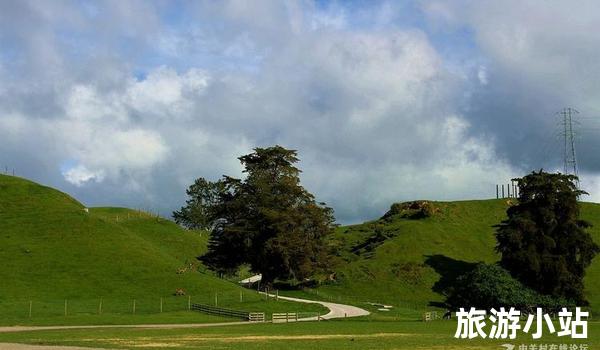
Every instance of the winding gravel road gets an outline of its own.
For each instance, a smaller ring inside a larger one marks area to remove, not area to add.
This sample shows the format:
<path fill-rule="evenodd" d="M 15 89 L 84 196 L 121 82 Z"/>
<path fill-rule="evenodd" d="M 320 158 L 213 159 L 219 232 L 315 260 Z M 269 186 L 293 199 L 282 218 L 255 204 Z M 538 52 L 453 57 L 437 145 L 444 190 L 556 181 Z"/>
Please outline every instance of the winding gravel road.
<path fill-rule="evenodd" d="M 364 309 L 350 305 L 335 303 L 311 300 L 291 297 L 278 296 L 279 299 L 284 300 L 296 302 L 307 303 L 316 303 L 328 308 L 330 312 L 320 317 L 320 318 L 325 320 L 332 319 L 350 317 L 354 317 L 365 316 L 370 314 L 370 312 Z M 306 318 L 300 319 L 303 321 L 307 321 L 316 320 L 318 317 L 312 317 L 310 318 Z M 269 294 L 270 297 L 276 297 L 272 294 Z"/>
<path fill-rule="evenodd" d="M 11 332 L 46 330 L 86 329 L 107 328 L 137 328 L 160 329 L 191 328 L 196 328 L 222 326 L 241 325 L 252 324 L 249 322 L 246 321 L 242 322 L 203 323 L 199 324 L 155 324 L 133 325 L 100 325 L 78 326 L 24 326 L 0 327 L 0 333 Z M 349 305 L 313 300 L 281 296 L 277 296 L 278 299 L 296 302 L 307 303 L 317 303 L 331 310 L 327 314 L 320 316 L 320 319 L 326 320 L 340 318 L 365 316 L 370 314 L 368 311 L 361 308 Z M 61 346 L 45 346 L 21 344 L 16 344 L 0 343 L 0 350 L 103 350 L 99 349 Z M 316 321 L 318 316 L 299 319 L 299 321 Z M 270 298 L 276 295 L 269 294 Z"/>
<path fill-rule="evenodd" d="M 88 347 L 84 348 L 80 347 L 58 346 L 31 345 L 25 344 L 18 344 L 0 343 L 0 350 L 103 350 L 105 349 L 91 348 Z"/>
<path fill-rule="evenodd" d="M 71 326 L 18 326 L 0 327 L 0 333 L 25 331 L 48 330 L 88 329 L 107 328 L 135 328 L 158 329 L 195 328 L 222 326 L 241 325 L 252 324 L 244 320 L 240 322 L 199 323 L 197 324 L 148 324 L 126 325 L 93 325 Z M 307 303 L 314 303 L 322 305 L 330 310 L 327 314 L 320 316 L 320 319 L 325 320 L 340 318 L 365 316 L 370 314 L 370 312 L 361 308 L 349 305 L 313 300 L 289 297 L 282 296 L 278 296 L 279 299 L 296 302 Z M 299 321 L 313 321 L 317 320 L 317 316 L 299 319 Z M 4 344 L 0 344 L 0 349 L 4 349 Z M 275 295 L 269 294 L 269 296 L 275 298 Z"/>

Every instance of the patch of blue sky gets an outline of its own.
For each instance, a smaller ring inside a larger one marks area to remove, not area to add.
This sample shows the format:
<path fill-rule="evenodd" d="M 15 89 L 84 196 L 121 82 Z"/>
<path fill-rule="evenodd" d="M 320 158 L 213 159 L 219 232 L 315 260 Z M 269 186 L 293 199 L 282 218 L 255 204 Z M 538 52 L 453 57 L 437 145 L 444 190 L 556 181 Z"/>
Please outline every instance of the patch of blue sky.
<path fill-rule="evenodd" d="M 445 26 L 433 25 L 427 20 L 427 16 L 423 10 L 421 1 L 412 0 L 404 1 L 361 1 L 357 0 L 345 1 L 337 1 L 315 0 L 317 10 L 325 12 L 339 10 L 344 10 L 348 30 L 388 30 L 393 29 L 397 30 L 420 31 L 426 35 L 429 41 L 443 59 L 453 65 L 463 62 L 470 62 L 482 59 L 480 51 L 477 45 L 474 30 L 466 26 Z"/>
<path fill-rule="evenodd" d="M 61 172 L 61 173 L 65 173 L 75 168 L 79 165 L 79 162 L 77 160 L 73 159 L 67 159 L 63 161 L 62 162 L 59 167 Z"/>

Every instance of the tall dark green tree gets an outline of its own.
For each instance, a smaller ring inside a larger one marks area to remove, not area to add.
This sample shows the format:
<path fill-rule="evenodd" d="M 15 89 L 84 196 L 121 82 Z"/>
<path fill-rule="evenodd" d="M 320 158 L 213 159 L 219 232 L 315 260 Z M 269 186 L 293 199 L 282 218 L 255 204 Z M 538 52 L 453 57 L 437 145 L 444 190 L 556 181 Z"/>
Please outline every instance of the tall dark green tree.
<path fill-rule="evenodd" d="M 577 176 L 547 173 L 540 170 L 517 180 L 520 190 L 518 203 L 507 210 L 508 218 L 497 226 L 497 251 L 502 254 L 501 266 L 508 270 L 511 274 L 525 285 L 545 295 L 565 298 L 581 304 L 585 304 L 583 279 L 587 268 L 600 249 L 586 230 L 591 224 L 579 218 L 579 209 L 578 198 L 587 192 L 578 189 L 576 184 Z"/>
<path fill-rule="evenodd" d="M 210 211 L 218 201 L 221 193 L 224 189 L 225 185 L 223 181 L 211 182 L 203 178 L 198 178 L 186 191 L 188 198 L 185 206 L 178 211 L 173 212 L 173 217 L 175 222 L 189 229 L 210 229 L 211 221 L 211 215 Z"/>
<path fill-rule="evenodd" d="M 185 208 L 200 202 L 204 208 L 200 211 L 207 214 L 207 223 L 212 229 L 207 253 L 199 258 L 209 267 L 218 271 L 230 271 L 242 264 L 249 264 L 252 270 L 262 274 L 264 282 L 269 283 L 277 279 L 291 279 L 300 281 L 310 276 L 320 269 L 327 266 L 329 254 L 325 239 L 333 231 L 334 223 L 333 211 L 322 203 L 317 203 L 313 195 L 300 185 L 299 175 L 301 171 L 294 165 L 298 160 L 296 151 L 276 146 L 267 148 L 256 148 L 253 153 L 239 157 L 247 177 L 243 180 L 224 176 L 219 185 L 217 201 L 196 201 L 189 203 Z M 188 208 L 184 212 L 192 212 L 193 208 Z"/>

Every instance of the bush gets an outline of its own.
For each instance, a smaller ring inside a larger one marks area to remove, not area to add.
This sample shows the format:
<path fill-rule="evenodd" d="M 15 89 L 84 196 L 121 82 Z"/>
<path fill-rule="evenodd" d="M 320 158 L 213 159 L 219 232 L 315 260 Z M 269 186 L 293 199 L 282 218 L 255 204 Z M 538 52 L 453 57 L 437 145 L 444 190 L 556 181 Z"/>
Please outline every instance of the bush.
<path fill-rule="evenodd" d="M 556 311 L 562 307 L 574 306 L 571 302 L 561 298 L 554 298 L 550 296 L 540 295 L 531 289 L 526 287 L 517 280 L 512 277 L 508 271 L 495 264 L 492 265 L 480 263 L 472 271 L 461 276 L 456 281 L 456 285 L 451 289 L 447 299 L 447 304 L 453 309 L 474 307 L 480 309 L 489 310 L 493 308 L 505 307 L 506 308 L 514 307 L 523 312 L 529 312 L 536 307 L 541 307 L 550 312 Z"/>
<path fill-rule="evenodd" d="M 393 216 L 398 216 L 402 218 L 419 219 L 433 216 L 437 210 L 432 203 L 427 201 L 410 201 L 412 202 L 396 203 L 392 204 L 389 211 L 381 219 L 387 219 Z"/>

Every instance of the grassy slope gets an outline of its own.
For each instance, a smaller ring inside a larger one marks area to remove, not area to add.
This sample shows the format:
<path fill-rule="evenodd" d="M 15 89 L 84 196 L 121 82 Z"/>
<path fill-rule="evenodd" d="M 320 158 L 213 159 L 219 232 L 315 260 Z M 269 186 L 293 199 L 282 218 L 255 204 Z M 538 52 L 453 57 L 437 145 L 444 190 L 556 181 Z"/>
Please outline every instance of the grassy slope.
<path fill-rule="evenodd" d="M 319 289 L 319 296 L 360 303 L 366 301 L 379 302 L 415 308 L 425 308 L 430 302 L 443 301 L 443 296 L 436 291 L 436 282 L 460 272 L 466 264 L 480 261 L 489 262 L 497 261 L 499 257 L 494 251 L 495 241 L 493 226 L 505 218 L 505 212 L 508 205 L 506 200 L 478 200 L 480 201 L 434 202 L 434 206 L 440 210 L 433 217 L 417 220 L 394 217 L 391 221 L 380 220 L 339 228 L 336 234 L 336 240 L 340 246 L 341 257 L 346 261 L 339 267 L 337 273 L 337 283 L 324 286 Z M 587 294 L 594 310 L 600 310 L 600 257 L 597 257 L 587 272 L 586 281 Z M 373 253 L 351 254 L 351 247 L 363 241 L 372 234 L 376 225 L 382 225 L 385 233 L 395 235 L 376 248 Z M 582 217 L 595 225 L 590 231 L 596 241 L 600 243 L 600 204 L 582 203 Z"/>
<path fill-rule="evenodd" d="M 171 221 L 123 208 L 95 208 L 86 213 L 83 205 L 64 193 L 20 178 L 0 175 L 0 282 L 0 303 L 5 306 L 5 314 L 11 314 L 11 305 L 22 315 L 25 301 L 33 300 L 37 312 L 40 308 L 53 309 L 55 314 L 63 309 L 64 299 L 68 299 L 70 308 L 90 311 L 98 309 L 98 299 L 103 297 L 105 313 L 130 311 L 132 299 L 136 299 L 138 313 L 158 311 L 160 297 L 165 298 L 165 310 L 170 306 L 175 310 L 187 306 L 187 297 L 171 297 L 177 288 L 182 288 L 198 302 L 213 303 L 217 291 L 219 305 L 256 311 L 316 309 L 308 304 L 299 306 L 283 303 L 263 302 L 258 295 L 207 273 L 189 272 L 178 274 L 177 270 L 195 261 L 195 257 L 205 249 L 207 238 L 196 232 L 184 231 Z M 240 292 L 244 292 L 244 301 L 239 303 Z"/>

